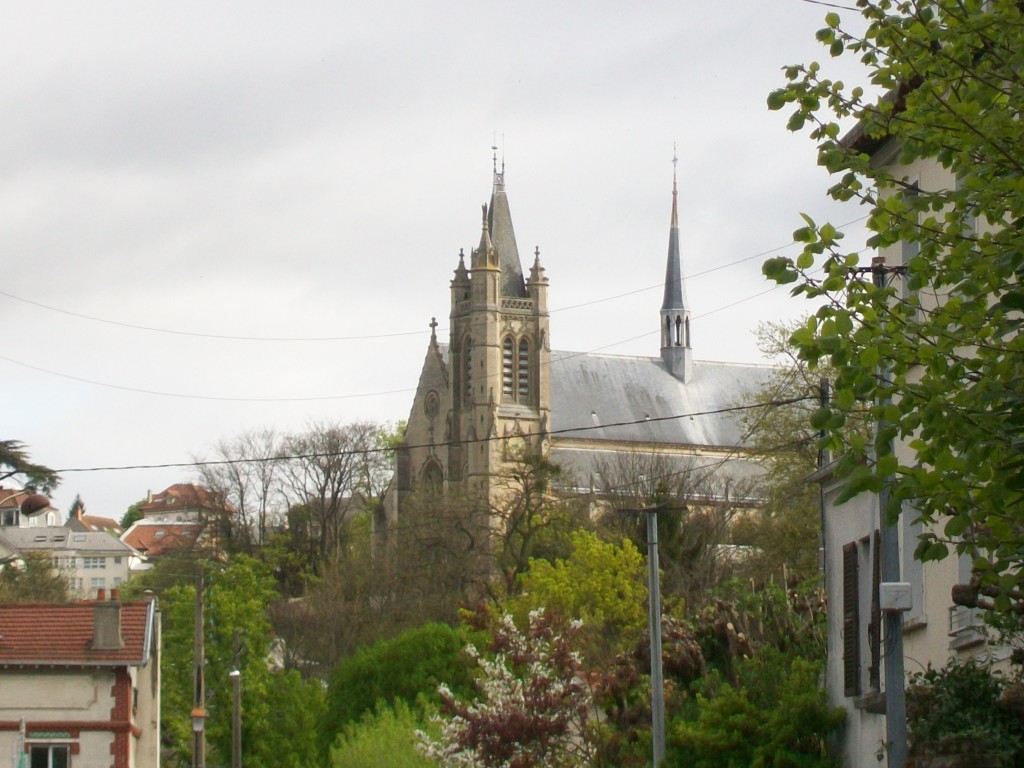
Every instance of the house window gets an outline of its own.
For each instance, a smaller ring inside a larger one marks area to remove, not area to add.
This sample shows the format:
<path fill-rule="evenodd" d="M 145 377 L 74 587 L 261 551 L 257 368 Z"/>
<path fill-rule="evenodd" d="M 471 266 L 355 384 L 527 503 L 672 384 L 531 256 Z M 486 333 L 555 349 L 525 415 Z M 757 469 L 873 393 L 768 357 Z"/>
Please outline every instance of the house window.
<path fill-rule="evenodd" d="M 92 577 L 90 581 L 90 588 L 94 590 L 96 589 L 105 588 L 106 584 L 106 581 L 104 577 Z"/>
<path fill-rule="evenodd" d="M 112 559 L 114 560 L 114 564 L 118 565 L 122 564 L 122 556 L 116 556 Z"/>
<path fill-rule="evenodd" d="M 101 556 L 97 557 L 83 557 L 83 569 L 104 569 L 106 566 L 106 558 Z"/>
<path fill-rule="evenodd" d="M 977 232 L 977 217 L 973 209 L 969 209 L 964 212 L 962 220 L 962 235 L 965 237 L 973 237 Z M 955 183 L 955 189 L 960 192 L 964 187 L 964 181 L 962 177 L 957 177 Z"/>
<path fill-rule="evenodd" d="M 67 745 L 34 745 L 30 747 L 30 763 L 29 768 L 69 768 L 70 763 L 69 756 L 70 750 Z"/>

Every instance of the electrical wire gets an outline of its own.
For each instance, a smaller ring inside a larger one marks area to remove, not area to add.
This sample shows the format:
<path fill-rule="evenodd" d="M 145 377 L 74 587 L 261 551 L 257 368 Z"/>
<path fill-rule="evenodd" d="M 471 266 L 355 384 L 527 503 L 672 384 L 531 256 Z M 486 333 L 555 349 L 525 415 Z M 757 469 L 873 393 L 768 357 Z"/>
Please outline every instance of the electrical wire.
<path fill-rule="evenodd" d="M 68 468 L 54 470 L 57 474 L 150 469 L 187 468 L 275 463 L 292 460 L 360 456 L 395 452 L 395 446 L 376 446 L 371 448 L 354 449 L 332 452 L 322 452 L 236 459 L 199 460 L 189 462 Z M 544 437 L 627 426 L 643 423 L 662 422 L 696 417 L 731 413 L 769 407 L 779 407 L 814 398 L 808 395 L 746 405 L 738 405 L 660 417 L 648 417 L 599 425 L 589 425 L 552 430 L 546 433 Z M 504 436 L 489 436 L 470 440 L 430 443 L 401 446 L 405 450 L 424 448 L 441 448 L 462 445 L 475 445 L 505 440 Z"/>

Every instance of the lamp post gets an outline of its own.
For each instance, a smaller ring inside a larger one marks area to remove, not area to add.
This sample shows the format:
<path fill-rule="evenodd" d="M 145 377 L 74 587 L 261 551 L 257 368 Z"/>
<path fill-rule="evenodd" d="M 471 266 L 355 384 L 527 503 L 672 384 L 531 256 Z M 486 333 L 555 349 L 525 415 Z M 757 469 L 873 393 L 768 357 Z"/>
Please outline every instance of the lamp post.
<path fill-rule="evenodd" d="M 232 768 L 241 768 L 242 763 L 241 754 L 241 673 L 237 668 L 228 673 L 232 683 L 233 693 L 232 732 Z"/>

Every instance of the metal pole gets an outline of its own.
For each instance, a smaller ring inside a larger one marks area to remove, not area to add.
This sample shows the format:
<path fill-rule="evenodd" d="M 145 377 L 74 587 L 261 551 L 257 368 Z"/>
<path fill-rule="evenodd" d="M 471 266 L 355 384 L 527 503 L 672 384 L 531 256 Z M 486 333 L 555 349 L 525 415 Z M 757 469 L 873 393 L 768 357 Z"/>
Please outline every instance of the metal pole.
<path fill-rule="evenodd" d="M 232 680 L 233 692 L 232 742 L 232 768 L 241 768 L 242 764 L 241 719 L 241 674 L 239 670 L 235 669 L 228 673 Z"/>
<path fill-rule="evenodd" d="M 657 508 L 646 508 L 649 575 L 649 623 L 651 666 L 651 698 L 652 720 L 653 768 L 658 768 L 665 755 L 664 704 L 664 688 L 662 664 L 661 608 L 657 524 Z"/>
<path fill-rule="evenodd" d="M 908 746 L 906 722 L 904 681 L 905 676 L 902 632 L 903 618 L 902 613 L 895 611 L 884 611 L 884 674 L 886 709 L 886 734 L 888 761 L 888 768 L 904 768 Z M 878 497 L 880 521 L 880 576 L 882 582 L 900 582 L 900 553 L 897 523 L 888 519 L 890 477 L 885 477 Z M 874 287 L 884 289 L 887 271 L 883 257 L 875 257 L 872 262 L 872 268 Z M 878 374 L 883 386 L 888 386 L 888 372 L 884 363 L 879 366 Z M 879 433 L 888 425 L 881 417 L 876 424 Z M 879 404 L 885 406 L 888 402 L 888 396 L 879 397 Z M 888 449 L 892 451 L 891 440 Z"/>

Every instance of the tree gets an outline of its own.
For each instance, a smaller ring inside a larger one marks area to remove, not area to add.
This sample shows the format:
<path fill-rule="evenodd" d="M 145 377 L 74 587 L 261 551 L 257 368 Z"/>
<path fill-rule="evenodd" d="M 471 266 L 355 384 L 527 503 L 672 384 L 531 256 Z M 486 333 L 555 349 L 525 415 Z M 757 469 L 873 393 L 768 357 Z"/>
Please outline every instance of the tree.
<path fill-rule="evenodd" d="M 55 471 L 43 465 L 30 462 L 30 455 L 25 444 L 17 440 L 0 440 L 0 483 L 11 478 L 18 478 L 25 486 L 38 486 L 43 493 L 49 494 L 60 484 L 60 477 Z"/>
<path fill-rule="evenodd" d="M 304 533 L 306 546 L 315 571 L 319 573 L 340 555 L 345 523 L 359 510 L 365 509 L 370 500 L 380 498 L 387 483 L 390 459 L 382 443 L 384 436 L 379 425 L 367 421 L 345 425 L 324 423 L 313 425 L 304 433 L 286 436 L 283 441 L 283 450 L 287 458 L 282 464 L 283 484 L 292 503 L 295 523 Z M 289 512 L 290 528 L 294 519 Z"/>
<path fill-rule="evenodd" d="M 52 555 L 45 553 L 27 551 L 0 563 L 0 602 L 67 602 L 70 598 L 70 585 L 65 574 L 54 568 Z"/>
<path fill-rule="evenodd" d="M 470 637 L 467 632 L 436 623 L 430 623 L 410 630 L 394 638 L 363 647 L 339 665 L 332 673 L 325 715 L 320 724 L 320 742 L 323 750 L 334 744 L 339 734 L 365 716 L 372 713 L 380 702 L 388 706 L 415 705 L 419 701 L 439 702 L 437 687 L 443 682 L 458 696 L 471 696 L 473 689 L 473 664 L 463 651 Z"/>
<path fill-rule="evenodd" d="M 509 604 L 515 615 L 525 618 L 530 611 L 543 609 L 569 620 L 580 620 L 582 646 L 604 650 L 620 651 L 642 637 L 647 624 L 647 567 L 641 552 L 627 538 L 619 545 L 602 541 L 593 533 L 578 529 L 571 535 L 572 552 L 565 560 L 559 559 L 553 563 L 543 560 L 532 560 L 528 571 L 522 577 L 522 593 Z"/>
<path fill-rule="evenodd" d="M 241 671 L 245 763 L 256 768 L 298 768 L 315 763 L 316 752 L 313 732 L 323 703 L 320 685 L 303 682 L 297 673 L 273 668 L 270 663 L 271 633 L 265 607 L 276 594 L 273 579 L 264 565 L 244 555 L 236 555 L 228 565 L 211 568 L 206 577 L 205 614 L 205 676 L 208 698 L 207 740 L 212 753 L 210 762 L 229 762 L 231 743 L 232 690 L 228 673 L 235 668 Z M 192 737 L 190 719 L 193 691 L 193 648 L 195 589 L 191 584 L 180 584 L 165 589 L 161 598 L 163 628 L 162 689 L 162 718 L 164 734 L 179 764 L 188 765 Z"/>
<path fill-rule="evenodd" d="M 975 570 L 999 589 L 998 607 L 1007 608 L 1024 577 L 1024 368 L 1024 195 L 1020 193 L 1024 170 L 1024 16 L 1017 0 L 857 1 L 865 31 L 849 32 L 837 13 L 829 13 L 818 37 L 834 56 L 858 56 L 870 83 L 886 92 L 880 99 L 825 77 L 818 63 L 785 67 L 787 84 L 767 98 L 770 109 L 792 108 L 789 130 L 809 128 L 822 166 L 838 177 L 829 194 L 838 201 L 858 200 L 868 207 L 869 247 L 882 248 L 902 242 L 909 245 L 905 274 L 878 285 L 861 267 L 858 253 L 845 251 L 836 227 L 809 219 L 795 234 L 804 251 L 794 260 L 778 256 L 764 263 L 764 274 L 778 282 L 794 284 L 793 293 L 825 303 L 792 338 L 802 359 L 813 365 L 828 359 L 836 370 L 833 405 L 816 413 L 812 424 L 827 431 L 826 447 L 838 453 L 837 471 L 845 480 L 845 497 L 878 489 L 891 477 L 891 520 L 907 502 L 934 530 L 918 549 L 919 557 L 939 560 L 954 547 L 973 554 Z M 897 147 L 900 165 L 931 159 L 945 171 L 949 184 L 917 185 L 870 155 L 886 140 Z M 849 416 L 865 403 L 879 429 L 873 441 L 845 429 Z M 840 139 L 840 120 L 857 119 L 859 127 L 845 140 Z M 909 452 L 898 458 L 891 444 L 898 437 Z"/>
<path fill-rule="evenodd" d="M 136 522 L 144 517 L 142 510 L 143 505 L 147 503 L 147 499 L 142 499 L 129 506 L 119 522 L 122 529 L 126 530 Z"/>
<path fill-rule="evenodd" d="M 270 529 L 274 523 L 284 519 L 286 508 L 284 497 L 278 481 L 281 473 L 280 457 L 282 449 L 280 437 L 271 429 L 245 433 L 231 440 L 222 439 L 215 446 L 214 462 L 200 465 L 200 476 L 205 486 L 220 493 L 225 501 L 234 507 L 237 517 L 232 522 L 229 539 L 232 548 L 252 554 L 254 545 L 262 545 L 267 542 Z"/>
<path fill-rule="evenodd" d="M 445 768 L 476 766 L 484 768 L 538 768 L 542 766 L 570 767 L 588 765 L 591 748 L 586 738 L 591 710 L 590 696 L 583 679 L 579 658 L 573 649 L 572 638 L 577 626 L 559 624 L 543 613 L 530 614 L 528 629 L 520 631 L 506 614 L 494 632 L 493 658 L 480 654 L 473 645 L 466 649 L 479 663 L 482 675 L 479 685 L 481 701 L 473 702 L 460 699 L 444 686 L 440 690 L 442 701 L 439 738 L 421 735 L 422 752 Z"/>
<path fill-rule="evenodd" d="M 741 417 L 744 433 L 749 434 L 753 453 L 765 471 L 759 484 L 759 494 L 764 501 L 756 512 L 737 521 L 733 541 L 751 546 L 738 571 L 761 581 L 774 577 L 792 582 L 817 576 L 819 569 L 821 510 L 818 488 L 806 480 L 819 465 L 818 430 L 811 428 L 811 418 L 820 406 L 822 381 L 830 382 L 836 374 L 824 360 L 812 371 L 789 339 L 805 322 L 762 322 L 757 329 L 758 346 L 763 354 L 777 363 L 764 386 L 746 397 L 742 405 L 758 405 L 762 407 L 745 410 Z M 867 432 L 863 414 L 850 412 L 847 419 L 847 428 Z"/>

